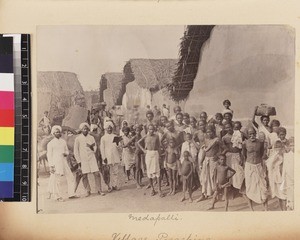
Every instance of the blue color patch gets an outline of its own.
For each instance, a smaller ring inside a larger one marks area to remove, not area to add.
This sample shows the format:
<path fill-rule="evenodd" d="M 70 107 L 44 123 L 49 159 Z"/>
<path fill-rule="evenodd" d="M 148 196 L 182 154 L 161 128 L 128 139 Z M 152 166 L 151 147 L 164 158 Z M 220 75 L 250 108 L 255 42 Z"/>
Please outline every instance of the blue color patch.
<path fill-rule="evenodd" d="M 6 182 L 7 181 L 13 181 L 14 177 L 14 167 L 13 163 L 0 163 L 0 181 Z"/>

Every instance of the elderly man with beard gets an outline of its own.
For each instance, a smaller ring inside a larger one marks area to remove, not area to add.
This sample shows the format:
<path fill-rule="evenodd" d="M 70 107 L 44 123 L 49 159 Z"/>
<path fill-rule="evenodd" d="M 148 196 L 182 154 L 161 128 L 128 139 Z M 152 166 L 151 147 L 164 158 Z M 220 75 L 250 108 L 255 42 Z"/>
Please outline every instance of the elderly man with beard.
<path fill-rule="evenodd" d="M 52 193 L 57 201 L 64 201 L 62 197 L 61 189 L 61 185 L 62 177 L 66 175 L 68 187 L 68 194 L 70 199 L 77 198 L 74 191 L 75 181 L 74 177 L 71 171 L 67 162 L 67 158 L 66 158 L 69 154 L 69 152 L 66 141 L 61 138 L 62 127 L 56 125 L 52 127 L 51 133 L 55 137 L 47 144 L 47 156 L 50 168 L 50 176 L 48 190 L 50 199 Z"/>
<path fill-rule="evenodd" d="M 110 192 L 113 190 L 118 190 L 119 181 L 118 178 L 118 170 L 120 163 L 120 156 L 117 145 L 119 141 L 119 137 L 117 135 L 113 134 L 113 127 L 114 127 L 112 122 L 106 122 L 104 125 L 105 133 L 102 137 L 100 141 L 100 150 L 101 154 L 104 164 L 108 165 L 110 170 L 110 179 L 108 187 L 108 192 Z"/>
<path fill-rule="evenodd" d="M 97 162 L 95 155 L 97 147 L 94 137 L 89 134 L 89 125 L 86 123 L 81 123 L 79 127 L 81 134 L 75 139 L 74 148 L 74 155 L 79 165 L 79 169 L 82 173 L 82 177 L 83 185 L 87 192 L 85 196 L 87 197 L 91 195 L 91 189 L 88 178 L 88 173 L 93 173 L 95 180 L 96 189 L 99 195 L 103 196 L 106 195 L 102 192 L 101 185 L 101 178 Z"/>
<path fill-rule="evenodd" d="M 243 155 L 246 160 L 245 165 L 245 176 L 246 196 L 248 199 L 249 205 L 251 210 L 253 211 L 253 201 L 259 204 L 263 204 L 266 211 L 267 209 L 267 185 L 265 177 L 265 173 L 262 166 L 262 158 L 264 151 L 264 143 L 260 141 L 256 138 L 256 130 L 251 126 L 248 130 L 248 139 L 243 144 L 243 152 L 242 150 Z"/>

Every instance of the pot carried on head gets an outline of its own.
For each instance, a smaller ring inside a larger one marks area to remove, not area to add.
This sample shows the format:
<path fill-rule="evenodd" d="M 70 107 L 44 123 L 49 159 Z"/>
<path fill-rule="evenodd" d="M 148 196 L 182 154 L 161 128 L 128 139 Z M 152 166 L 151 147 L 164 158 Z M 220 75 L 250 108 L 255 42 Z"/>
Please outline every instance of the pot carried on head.
<path fill-rule="evenodd" d="M 257 109 L 255 115 L 258 116 L 274 116 L 276 115 L 276 111 L 275 107 L 270 106 L 266 104 L 261 104 Z"/>

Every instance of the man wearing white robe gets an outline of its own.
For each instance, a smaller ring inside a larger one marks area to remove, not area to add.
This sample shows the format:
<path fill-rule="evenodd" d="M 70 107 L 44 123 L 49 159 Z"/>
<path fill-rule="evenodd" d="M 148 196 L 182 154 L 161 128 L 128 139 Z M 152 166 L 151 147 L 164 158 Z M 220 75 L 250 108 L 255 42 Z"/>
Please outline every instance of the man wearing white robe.
<path fill-rule="evenodd" d="M 105 164 L 109 165 L 110 169 L 110 186 L 108 186 L 108 190 L 109 192 L 113 190 L 118 190 L 119 184 L 118 174 L 118 170 L 120 162 L 120 155 L 117 146 L 116 142 L 114 142 L 114 138 L 118 136 L 112 133 L 113 129 L 113 124 L 110 122 L 106 122 L 104 126 L 105 130 L 105 135 L 101 137 L 100 144 L 100 150 L 102 158 Z"/>
<path fill-rule="evenodd" d="M 96 190 L 100 196 L 106 195 L 101 191 L 101 179 L 99 170 L 97 162 L 95 155 L 97 147 L 94 137 L 89 134 L 89 125 L 86 123 L 82 123 L 79 127 L 82 133 L 75 139 L 74 148 L 74 154 L 75 158 L 79 165 L 79 169 L 80 169 L 82 173 L 82 177 L 83 185 L 87 192 L 86 197 L 90 196 L 91 192 L 91 189 L 88 178 L 88 173 L 93 173 L 95 180 Z"/>
<path fill-rule="evenodd" d="M 51 175 L 49 180 L 48 191 L 50 194 L 49 198 L 53 193 L 55 199 L 59 201 L 63 201 L 62 194 L 61 184 L 63 176 L 66 176 L 68 187 L 68 194 L 69 198 L 76 198 L 74 190 L 75 186 L 75 181 L 74 176 L 71 171 L 66 158 L 69 154 L 69 151 L 65 140 L 61 138 L 61 132 L 62 130 L 60 126 L 54 125 L 51 132 L 54 137 L 47 145 L 47 157 L 50 168 Z"/>

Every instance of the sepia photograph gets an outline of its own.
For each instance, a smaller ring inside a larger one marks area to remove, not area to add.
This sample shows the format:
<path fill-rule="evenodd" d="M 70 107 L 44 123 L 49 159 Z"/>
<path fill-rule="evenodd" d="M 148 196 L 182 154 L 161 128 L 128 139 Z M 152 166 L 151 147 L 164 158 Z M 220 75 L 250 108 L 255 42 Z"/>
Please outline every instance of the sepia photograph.
<path fill-rule="evenodd" d="M 36 42 L 37 64 L 37 171 L 37 212 L 41 214 L 66 213 L 106 213 L 193 212 L 294 211 L 294 153 L 295 59 L 295 30 L 287 25 L 168 25 L 55 26 L 37 26 Z"/>

